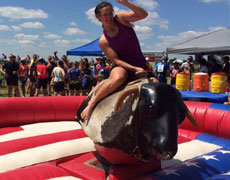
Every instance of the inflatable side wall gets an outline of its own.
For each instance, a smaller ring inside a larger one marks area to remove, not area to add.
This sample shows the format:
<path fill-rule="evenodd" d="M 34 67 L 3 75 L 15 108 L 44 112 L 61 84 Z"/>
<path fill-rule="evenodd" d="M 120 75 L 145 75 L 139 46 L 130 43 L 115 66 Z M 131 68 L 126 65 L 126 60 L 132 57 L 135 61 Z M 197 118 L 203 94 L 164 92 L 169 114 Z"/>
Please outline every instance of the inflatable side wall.
<path fill-rule="evenodd" d="M 80 126 L 75 120 L 75 115 L 78 109 L 85 97 L 38 97 L 31 98 L 6 98 L 0 100 L 0 180 L 6 180 L 10 179 L 19 180 L 31 179 L 35 180 L 48 179 L 50 180 L 58 178 L 63 179 L 74 179 L 72 180 L 84 179 L 101 180 L 105 178 L 103 170 L 99 167 L 94 166 L 96 162 L 94 154 L 95 150 L 93 142 L 85 135 Z M 198 125 L 198 128 L 193 127 L 187 119 L 180 125 L 178 135 L 178 151 L 174 158 L 166 161 L 162 161 L 154 166 L 147 166 L 153 168 L 150 174 L 145 172 L 135 180 L 188 179 L 213 179 L 220 178 L 225 179 L 229 178 L 230 168 L 230 106 L 219 104 L 192 102 L 186 102 Z M 136 172 L 138 175 L 139 168 L 134 172 L 130 169 L 113 169 L 110 175 L 110 179 L 121 179 L 130 174 L 133 180 Z"/>

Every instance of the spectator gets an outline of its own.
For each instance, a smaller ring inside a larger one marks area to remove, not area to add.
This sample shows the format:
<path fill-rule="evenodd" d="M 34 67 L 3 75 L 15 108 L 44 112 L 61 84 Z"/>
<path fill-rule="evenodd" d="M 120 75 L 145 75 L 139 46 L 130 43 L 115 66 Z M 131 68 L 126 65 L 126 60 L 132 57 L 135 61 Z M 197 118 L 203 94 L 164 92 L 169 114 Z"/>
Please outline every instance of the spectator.
<path fill-rule="evenodd" d="M 100 67 L 98 71 L 98 81 L 101 82 L 103 80 L 107 79 L 109 76 L 109 72 L 106 65 L 106 60 L 105 62 L 106 58 L 105 57 L 101 57 L 99 60 Z"/>
<path fill-rule="evenodd" d="M 146 59 L 146 64 L 148 68 L 148 72 L 151 73 L 153 73 L 153 67 L 151 63 L 150 62 L 150 58 L 148 57 L 144 58 Z"/>
<path fill-rule="evenodd" d="M 29 83 L 27 89 L 27 91 L 28 89 L 31 97 L 34 96 L 35 92 L 36 75 L 36 70 L 37 60 L 37 56 L 38 58 L 37 54 L 33 54 L 33 58 L 30 63 L 29 66 Z"/>
<path fill-rule="evenodd" d="M 224 62 L 222 68 L 222 72 L 226 73 L 226 76 L 228 77 L 228 81 L 230 79 L 229 75 L 230 77 L 230 67 L 229 56 L 224 56 L 223 59 Z"/>
<path fill-rule="evenodd" d="M 91 58 L 90 63 L 89 62 L 90 66 L 91 70 L 94 66 L 94 62 L 95 63 L 93 58 Z"/>
<path fill-rule="evenodd" d="M 30 63 L 30 66 L 32 66 L 32 65 L 37 63 L 38 55 L 37 54 L 33 54 L 33 58 Z"/>
<path fill-rule="evenodd" d="M 29 68 L 28 65 L 27 65 L 25 60 L 22 60 L 20 65 L 19 68 L 19 79 L 21 83 L 21 89 L 23 97 L 27 96 L 26 95 L 25 87 L 28 77 Z"/>
<path fill-rule="evenodd" d="M 154 73 L 158 74 L 157 75 L 157 79 L 161 82 L 167 83 L 167 76 L 169 73 L 169 65 L 167 63 L 168 58 L 167 57 L 163 57 L 161 62 L 157 63 L 156 68 L 155 66 Z"/>
<path fill-rule="evenodd" d="M 97 85 L 98 77 L 98 70 L 100 67 L 99 63 L 100 62 L 96 61 L 91 69 L 92 69 L 92 88 L 93 88 Z"/>
<path fill-rule="evenodd" d="M 10 53 L 9 58 L 10 61 L 8 61 L 2 66 L 1 71 L 5 76 L 7 84 L 7 93 L 8 97 L 11 97 L 12 95 L 12 88 L 14 88 L 14 90 L 15 96 L 19 97 L 20 95 L 19 96 L 18 80 L 18 76 L 19 66 L 17 62 L 16 61 L 16 56 Z"/>
<path fill-rule="evenodd" d="M 202 57 L 199 61 L 200 65 L 200 72 L 207 73 L 208 73 L 207 61 L 203 58 Z"/>
<path fill-rule="evenodd" d="M 89 66 L 89 64 L 87 60 L 82 59 L 82 61 L 80 63 L 80 68 L 82 76 L 82 95 L 88 95 L 89 91 L 90 92 L 92 85 L 92 72 Z"/>
<path fill-rule="evenodd" d="M 1 96 L 2 83 L 3 79 L 3 75 L 1 71 L 0 72 L 0 94 Z M 2 67 L 0 63 L 0 65 L 0 70 Z"/>
<path fill-rule="evenodd" d="M 3 52 L 2 55 L 0 58 L 2 60 L 6 60 L 7 58 L 7 57 Z"/>
<path fill-rule="evenodd" d="M 52 78 L 51 75 L 54 68 L 55 66 L 56 68 L 56 65 L 54 61 L 52 60 L 52 56 L 48 56 L 47 72 L 48 74 L 48 95 L 51 96 L 51 86 L 52 88 L 51 84 L 52 86 L 51 81 Z"/>
<path fill-rule="evenodd" d="M 180 73 L 179 63 L 178 62 L 174 62 L 173 64 L 173 68 L 170 73 L 171 81 L 171 85 L 177 84 L 176 83 L 176 76 L 179 71 Z"/>
<path fill-rule="evenodd" d="M 212 73 L 221 72 L 222 70 L 221 66 L 217 61 L 217 59 L 213 56 L 208 56 L 208 64 L 209 68 L 208 66 L 209 71 L 209 75 L 210 77 Z"/>
<path fill-rule="evenodd" d="M 188 74 L 190 74 L 190 79 L 192 77 L 192 73 L 196 72 L 195 71 L 194 64 L 193 66 L 192 60 L 193 62 L 193 57 L 191 56 L 189 56 L 187 60 L 187 62 L 183 63 L 181 67 L 182 71 Z"/>
<path fill-rule="evenodd" d="M 79 65 L 77 61 L 76 60 L 73 64 L 73 65 L 69 70 L 69 82 L 70 94 L 71 96 L 76 95 L 80 95 L 81 85 L 81 81 L 82 77 L 81 72 L 79 68 Z"/>
<path fill-rule="evenodd" d="M 65 82 L 64 80 L 65 84 L 65 87 L 64 92 L 65 90 L 65 95 L 69 95 L 69 84 L 68 79 L 69 81 L 68 72 L 69 67 L 70 63 L 69 60 L 68 60 L 66 55 L 63 55 L 61 59 L 62 60 L 64 64 L 63 63 L 65 74 Z M 59 59 L 57 55 L 57 51 L 54 52 L 54 56 L 57 62 Z"/>
<path fill-rule="evenodd" d="M 40 58 L 36 66 L 37 77 L 36 80 L 36 89 L 35 96 L 39 96 L 40 90 L 42 87 L 43 91 L 43 95 L 46 96 L 47 96 L 47 87 L 48 79 L 47 66 L 45 64 L 45 60 L 42 58 L 41 60 Z"/>
<path fill-rule="evenodd" d="M 65 84 L 64 82 L 65 78 L 64 64 L 63 61 L 58 61 L 57 65 L 58 66 L 54 68 L 52 72 L 51 76 L 53 79 L 52 81 L 54 82 L 53 87 L 54 92 L 54 96 L 57 96 L 59 94 L 62 96 L 66 95 L 65 94 L 64 90 Z"/>

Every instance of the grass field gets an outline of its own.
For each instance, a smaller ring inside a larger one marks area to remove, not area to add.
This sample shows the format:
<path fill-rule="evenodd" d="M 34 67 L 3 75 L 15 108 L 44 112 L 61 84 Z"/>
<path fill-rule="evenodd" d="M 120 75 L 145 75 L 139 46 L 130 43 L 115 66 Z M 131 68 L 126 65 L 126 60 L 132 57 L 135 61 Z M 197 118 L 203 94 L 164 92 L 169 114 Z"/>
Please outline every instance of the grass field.
<path fill-rule="evenodd" d="M 7 97 L 7 86 L 5 80 L 4 81 L 3 79 L 2 84 L 0 87 L 0 98 L 4 98 Z M 171 80 L 171 78 L 169 77 L 167 77 L 167 83 L 170 84 Z M 19 88 L 20 96 L 22 96 L 20 85 L 20 81 L 19 83 Z M 26 89 L 26 96 L 27 97 L 29 97 L 29 92 L 27 92 L 27 90 Z M 14 90 L 12 90 L 12 97 L 14 97 Z M 51 88 L 51 94 L 53 94 L 53 88 Z M 42 96 L 42 92 L 40 92 L 40 96 Z M 26 84 L 26 88 L 27 89 L 27 85 L 28 83 Z"/>
<path fill-rule="evenodd" d="M 0 98 L 4 98 L 7 97 L 7 86 L 5 81 L 3 79 L 2 85 L 0 87 Z M 21 98 L 22 96 L 22 92 L 20 86 L 21 85 L 19 81 L 19 90 Z M 27 91 L 27 87 L 28 83 L 26 85 L 26 97 L 29 97 L 29 91 Z M 12 90 L 12 97 L 14 97 L 14 90 Z M 51 89 L 51 93 L 53 94 L 53 89 Z M 42 96 L 42 91 L 41 94 L 40 96 Z"/>
<path fill-rule="evenodd" d="M 0 98 L 7 97 L 7 87 L 5 81 L 3 81 L 1 86 L 0 87 Z"/>

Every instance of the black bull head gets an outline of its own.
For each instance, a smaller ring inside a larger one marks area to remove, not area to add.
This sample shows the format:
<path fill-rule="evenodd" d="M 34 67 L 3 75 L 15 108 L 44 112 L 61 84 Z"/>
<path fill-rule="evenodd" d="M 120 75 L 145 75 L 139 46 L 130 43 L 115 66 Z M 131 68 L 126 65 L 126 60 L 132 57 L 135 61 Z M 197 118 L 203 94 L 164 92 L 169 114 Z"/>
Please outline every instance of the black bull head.
<path fill-rule="evenodd" d="M 186 116 L 195 126 L 196 124 L 185 104 L 178 90 L 164 83 L 156 83 L 150 82 L 145 79 L 130 86 L 128 85 L 121 87 L 118 91 L 102 100 L 94 109 L 89 120 L 85 121 L 81 121 L 80 114 L 86 106 L 95 93 L 96 89 L 92 92 L 89 95 L 82 104 L 77 114 L 77 119 L 82 126 L 85 132 L 95 143 L 108 148 L 114 148 L 120 150 L 144 161 L 147 161 L 155 156 L 159 159 L 170 159 L 176 154 L 177 150 L 178 125 L 182 123 Z"/>

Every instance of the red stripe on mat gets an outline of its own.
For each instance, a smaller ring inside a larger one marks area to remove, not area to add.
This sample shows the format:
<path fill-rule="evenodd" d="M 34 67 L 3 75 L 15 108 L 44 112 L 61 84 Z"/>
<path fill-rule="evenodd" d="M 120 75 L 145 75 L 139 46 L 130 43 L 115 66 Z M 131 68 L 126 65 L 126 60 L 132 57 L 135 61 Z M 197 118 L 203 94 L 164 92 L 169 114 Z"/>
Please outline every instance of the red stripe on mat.
<path fill-rule="evenodd" d="M 62 132 L 50 134 L 42 135 L 31 137 L 14 140 L 3 142 L 0 143 L 0 155 L 3 155 L 19 151 L 32 148 L 41 146 L 58 142 L 64 141 L 77 139 L 85 137 L 87 137 L 87 136 L 82 129 L 77 129 L 79 130 L 75 130 Z"/>
<path fill-rule="evenodd" d="M 7 127 L 5 128 L 1 128 L 0 131 L 0 135 L 3 135 L 8 134 L 14 132 L 25 130 L 23 128 L 19 127 Z"/>
<path fill-rule="evenodd" d="M 70 176 L 70 173 L 69 173 L 65 170 L 61 168 L 56 167 L 46 163 L 45 164 L 41 164 L 33 166 L 28 167 L 6 172 L 4 173 L 0 173 L 0 179 L 3 180 L 37 180 L 54 178 L 59 177 Z"/>

